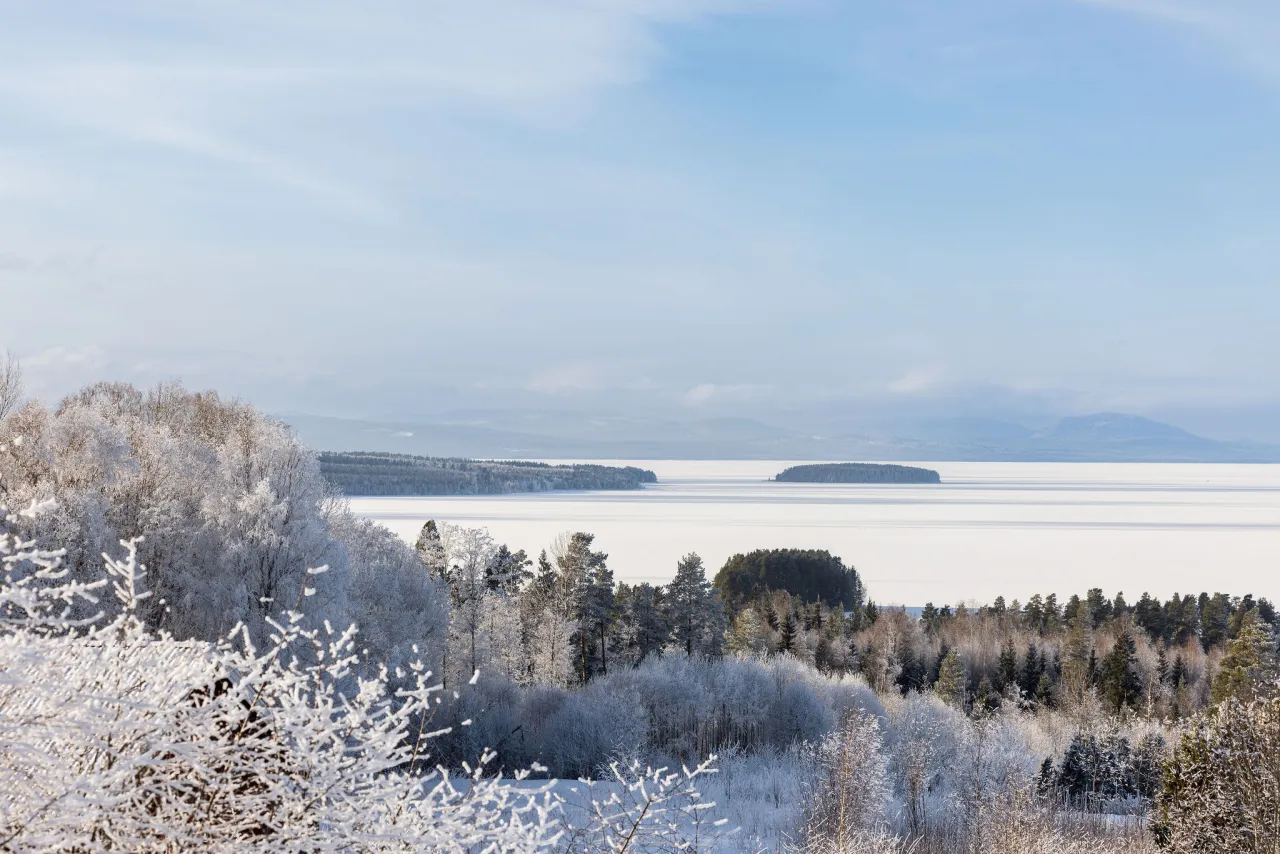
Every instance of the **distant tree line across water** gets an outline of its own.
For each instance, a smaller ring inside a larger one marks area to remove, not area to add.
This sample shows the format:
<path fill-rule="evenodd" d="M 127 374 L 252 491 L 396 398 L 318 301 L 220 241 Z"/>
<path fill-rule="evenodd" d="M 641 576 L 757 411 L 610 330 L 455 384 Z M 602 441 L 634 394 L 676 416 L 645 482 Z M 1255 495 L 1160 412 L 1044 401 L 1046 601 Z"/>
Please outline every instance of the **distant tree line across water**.
<path fill-rule="evenodd" d="M 518 461 L 487 461 L 453 458 L 439 458 L 376 452 L 324 452 L 319 455 L 321 473 L 329 483 L 348 496 L 487 495 L 560 490 L 632 490 L 657 481 L 656 474 L 645 469 L 587 464 L 550 465 L 546 463 Z"/>
<path fill-rule="evenodd" d="M 889 464 L 853 463 L 799 465 L 787 468 L 774 478 L 776 482 L 870 484 L 887 483 L 900 484 L 940 484 L 942 479 L 937 471 L 926 468 Z"/>

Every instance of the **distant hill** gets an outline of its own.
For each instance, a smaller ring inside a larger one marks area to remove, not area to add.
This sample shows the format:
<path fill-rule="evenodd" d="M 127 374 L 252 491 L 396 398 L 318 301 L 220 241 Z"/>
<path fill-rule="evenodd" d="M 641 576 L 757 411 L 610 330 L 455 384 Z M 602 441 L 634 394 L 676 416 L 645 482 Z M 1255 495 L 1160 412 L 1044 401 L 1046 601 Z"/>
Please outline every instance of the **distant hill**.
<path fill-rule="evenodd" d="M 563 490 L 633 490 L 658 480 L 653 472 L 635 467 L 617 467 L 585 464 L 563 465 L 514 461 L 482 461 L 453 458 L 437 458 L 374 452 L 322 453 L 320 457 L 321 472 L 328 481 L 348 496 L 488 495 Z"/>
<path fill-rule="evenodd" d="M 1280 462 L 1280 448 L 1259 443 L 1218 441 L 1198 436 L 1174 426 L 1139 416 L 1116 413 L 1099 413 L 1093 415 L 1063 418 L 1050 428 L 1036 432 L 1024 440 L 1012 442 L 1008 451 L 1023 457 L 1046 460 L 1081 461 L 1257 462 Z"/>
<path fill-rule="evenodd" d="M 854 484 L 940 484 L 942 479 L 937 471 L 923 468 L 888 464 L 856 463 L 834 463 L 792 466 L 775 476 L 774 480 L 780 482 Z"/>
<path fill-rule="evenodd" d="M 811 429 L 788 429 L 749 419 L 711 418 L 681 421 L 652 418 L 519 410 L 453 412 L 423 422 L 372 422 L 299 415 L 281 417 L 312 447 L 328 450 L 356 447 L 395 454 L 428 454 L 434 457 L 633 460 L 688 459 L 860 460 L 865 461 L 1161 462 L 1280 463 L 1280 446 L 1252 442 L 1211 440 L 1158 421 L 1128 414 L 1100 413 L 1027 426 L 1004 420 L 963 417 L 872 421 L 834 417 Z"/>

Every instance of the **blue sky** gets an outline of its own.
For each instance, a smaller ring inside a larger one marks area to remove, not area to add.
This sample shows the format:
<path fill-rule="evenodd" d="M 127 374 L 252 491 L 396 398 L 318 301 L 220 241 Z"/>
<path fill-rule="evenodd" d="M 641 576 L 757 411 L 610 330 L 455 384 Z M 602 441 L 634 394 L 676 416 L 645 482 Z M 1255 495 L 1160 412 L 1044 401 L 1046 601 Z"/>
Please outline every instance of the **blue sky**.
<path fill-rule="evenodd" d="M 541 0 L 348 4 L 311 2 L 0 3 L 0 342 L 23 357 L 32 389 L 49 397 L 101 377 L 148 383 L 168 376 L 246 396 L 267 408 L 379 418 L 413 416 L 455 407 L 509 406 L 769 415 L 792 406 L 838 402 L 934 410 L 1205 412 L 1276 408 L 1279 401 L 1280 152 L 1280 6 L 1258 0 L 939 0 L 932 2 Z"/>

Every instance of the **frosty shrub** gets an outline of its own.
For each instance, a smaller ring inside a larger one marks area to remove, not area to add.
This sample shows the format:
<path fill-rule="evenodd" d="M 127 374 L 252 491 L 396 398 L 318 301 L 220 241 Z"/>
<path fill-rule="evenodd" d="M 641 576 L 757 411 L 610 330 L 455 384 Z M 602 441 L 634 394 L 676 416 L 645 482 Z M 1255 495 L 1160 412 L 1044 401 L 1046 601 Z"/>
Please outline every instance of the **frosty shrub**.
<path fill-rule="evenodd" d="M 870 841 L 880 836 L 884 828 L 884 812 L 889 793 L 882 750 L 882 738 L 878 719 L 868 714 L 848 715 L 839 727 L 818 744 L 813 753 L 816 775 L 804 829 L 806 850 L 821 854 L 853 854 L 869 850 Z"/>
<path fill-rule="evenodd" d="M 410 722 L 427 720 L 435 699 L 429 673 L 414 664 L 413 686 L 391 696 L 385 670 L 370 678 L 354 677 L 353 631 L 307 630 L 295 610 L 274 622 L 269 645 L 256 650 L 242 630 L 237 639 L 211 644 L 183 642 L 147 630 L 136 612 L 148 596 L 135 542 L 126 543 L 126 557 L 106 560 L 106 577 L 87 583 L 68 578 L 60 556 L 4 534 L 0 539 L 4 576 L 0 589 L 0 845 L 5 851 L 247 851 L 422 850 L 460 852 L 492 847 L 506 851 L 544 851 L 559 835 L 556 801 L 543 789 L 522 791 L 484 776 L 481 762 L 461 789 L 440 773 L 426 773 L 428 732 Z M 114 619 L 71 619 L 73 604 L 96 606 L 108 595 L 119 605 Z"/>
<path fill-rule="evenodd" d="M 1162 844 L 1173 851 L 1211 854 L 1275 852 L 1280 849 L 1280 686 L 1273 687 L 1271 694 L 1246 702 L 1230 696 L 1217 707 L 1197 718 L 1182 736 L 1167 767 L 1164 788 L 1159 799 L 1156 833 Z"/>
<path fill-rule="evenodd" d="M 608 774 L 597 780 L 581 780 L 565 806 L 580 814 L 565 833 L 564 850 L 576 854 L 621 854 L 625 852 L 694 852 L 715 848 L 727 835 L 724 819 L 710 820 L 705 814 L 714 804 L 704 801 L 696 786 L 697 779 L 712 772 L 710 762 L 674 773 L 665 768 L 653 769 L 634 762 L 625 769 L 617 763 L 611 764 Z"/>

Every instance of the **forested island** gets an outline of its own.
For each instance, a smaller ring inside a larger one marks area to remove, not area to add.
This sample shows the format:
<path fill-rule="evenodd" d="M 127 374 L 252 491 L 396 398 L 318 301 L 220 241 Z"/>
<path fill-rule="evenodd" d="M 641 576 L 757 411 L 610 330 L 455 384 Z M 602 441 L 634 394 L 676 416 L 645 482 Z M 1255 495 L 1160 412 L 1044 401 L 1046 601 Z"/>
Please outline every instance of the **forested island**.
<path fill-rule="evenodd" d="M 619 467 L 589 464 L 552 465 L 545 463 L 521 461 L 488 461 L 453 458 L 441 458 L 374 452 L 324 453 L 319 454 L 320 470 L 325 479 L 348 496 L 400 496 L 489 495 L 560 490 L 632 490 L 658 481 L 654 472 L 634 467 Z"/>
<path fill-rule="evenodd" d="M 918 467 L 888 464 L 854 463 L 835 463 L 831 464 L 813 464 L 788 467 L 773 479 L 778 482 L 813 483 L 873 484 L 891 483 L 896 484 L 940 484 L 942 479 L 937 471 Z"/>

